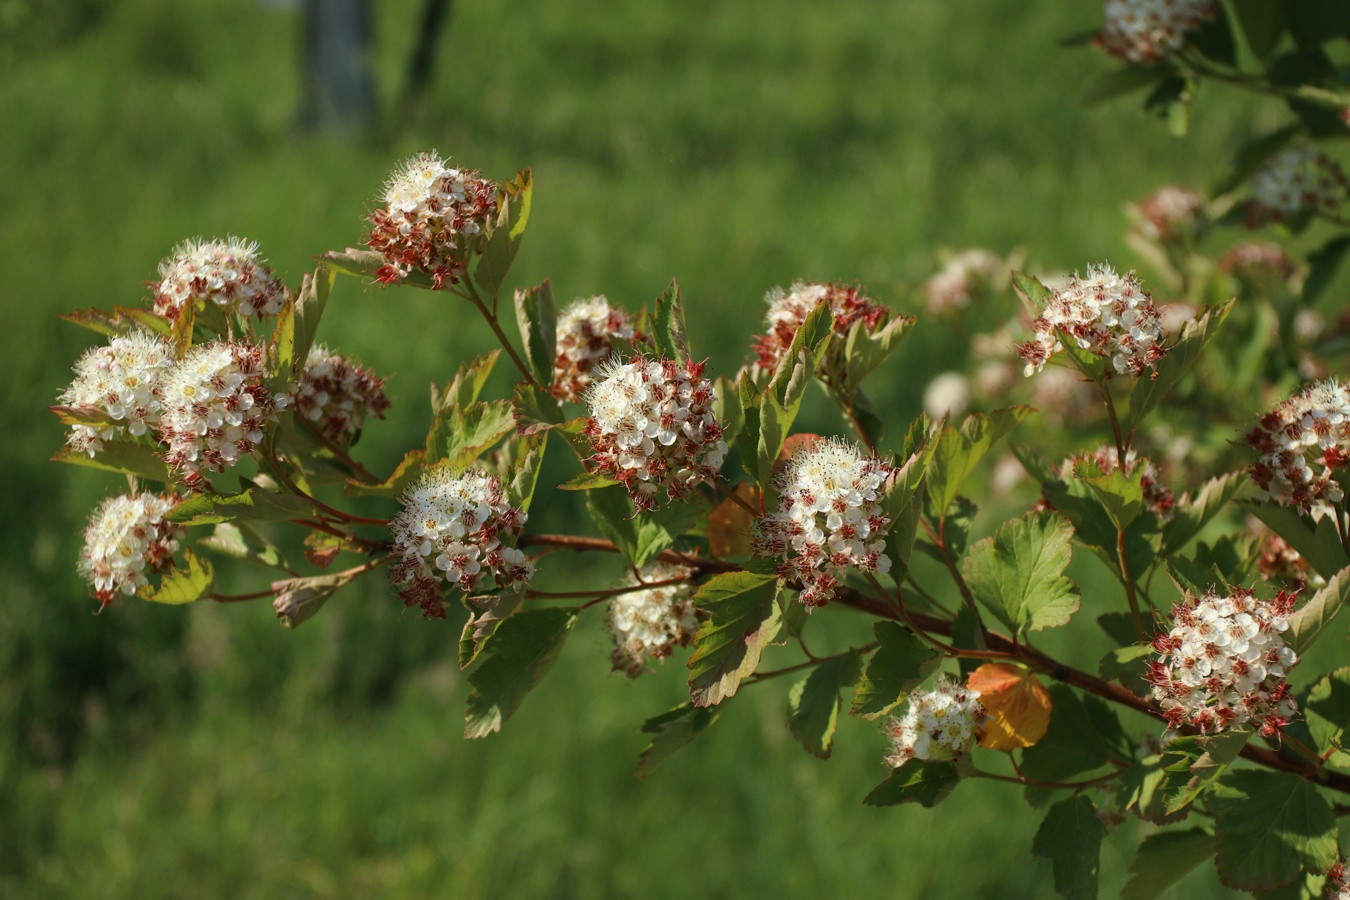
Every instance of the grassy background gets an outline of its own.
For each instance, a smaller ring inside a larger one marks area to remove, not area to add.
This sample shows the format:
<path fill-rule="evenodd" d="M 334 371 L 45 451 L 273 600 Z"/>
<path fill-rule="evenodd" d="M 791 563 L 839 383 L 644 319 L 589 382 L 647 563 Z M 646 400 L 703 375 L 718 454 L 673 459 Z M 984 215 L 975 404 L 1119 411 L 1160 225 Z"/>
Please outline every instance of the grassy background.
<path fill-rule="evenodd" d="M 258 240 L 277 271 L 297 284 L 313 253 L 358 243 L 369 203 L 396 160 L 430 145 L 497 178 L 531 165 L 538 181 L 530 232 L 510 283 L 522 287 L 550 276 L 560 299 L 597 292 L 635 308 L 677 277 L 685 290 L 695 351 L 730 375 L 745 357 L 767 287 L 800 278 L 862 281 L 881 300 L 908 309 L 942 247 L 1029 248 L 1032 261 L 1059 270 L 1107 257 L 1126 267 L 1120 205 L 1167 181 L 1204 185 L 1233 144 L 1278 122 L 1275 111 L 1226 96 L 1198 106 L 1191 137 L 1177 142 L 1128 103 L 1085 112 L 1074 89 L 1109 66 L 1097 53 L 1057 48 L 1057 39 L 1095 26 L 1094 5 L 975 0 L 927 3 L 665 0 L 597 6 L 573 0 L 456 5 L 429 107 L 413 122 L 387 115 L 378 138 L 351 140 L 296 134 L 298 16 L 284 7 L 196 0 L 81 0 L 49 9 L 37 0 L 0 2 L 0 269 L 3 279 L 4 538 L 0 551 L 0 893 L 13 897 L 670 896 L 1048 896 L 1049 864 L 1028 861 L 1038 817 L 1008 785 L 964 784 L 940 810 L 872 810 L 858 801 L 884 774 L 875 726 L 842 722 L 835 759 L 826 765 L 802 753 L 784 728 L 786 680 L 748 691 L 710 733 L 646 783 L 627 774 L 644 742 L 636 726 L 684 698 L 680 663 L 635 684 L 608 673 L 599 618 L 583 622 L 557 668 L 500 736 L 469 744 L 459 738 L 465 688 L 452 660 L 459 626 L 407 616 L 380 583 L 351 590 L 296 634 L 278 629 L 268 607 L 165 609 L 125 602 L 96 618 L 72 567 L 84 516 L 116 479 L 46 463 L 63 436 L 46 410 L 91 336 L 53 318 L 73 308 L 139 303 L 158 260 L 184 237 L 236 233 Z M 361 452 L 372 470 L 386 472 L 426 427 L 425 385 L 490 343 L 467 310 L 431 296 L 366 288 L 344 278 L 326 317 L 323 338 L 392 377 L 390 421 L 367 429 Z M 913 418 L 926 380 L 964 352 L 940 326 L 925 325 L 878 377 L 872 393 L 889 422 Z M 377 70 L 391 102 L 414 34 L 415 2 L 379 2 Z M 1104 897 L 1122 882 L 1138 832 L 1127 822 L 1103 848 Z M 1200 871 L 1176 896 L 1222 896 L 1211 871 Z M 563 506 L 531 520 L 537 527 L 567 527 Z M 809 430 L 839 429 L 818 409 Z"/>

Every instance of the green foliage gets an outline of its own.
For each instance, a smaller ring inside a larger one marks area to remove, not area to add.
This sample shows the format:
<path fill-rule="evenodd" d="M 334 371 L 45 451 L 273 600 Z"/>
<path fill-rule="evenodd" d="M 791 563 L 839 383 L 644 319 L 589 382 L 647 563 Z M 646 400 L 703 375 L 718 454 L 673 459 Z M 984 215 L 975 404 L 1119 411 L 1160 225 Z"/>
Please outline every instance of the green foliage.
<path fill-rule="evenodd" d="M 652 320 L 652 338 L 660 355 L 682 364 L 690 362 L 692 358 L 687 330 L 685 324 L 684 309 L 678 284 L 673 280 L 664 293 L 656 300 Z"/>
<path fill-rule="evenodd" d="M 1097 771 L 1116 761 L 1126 761 L 1131 757 L 1123 730 L 1111 710 L 1094 697 L 1080 698 L 1076 692 L 1064 685 L 1054 684 L 1049 689 L 1053 704 L 1049 728 L 1038 742 L 1022 751 L 1021 770 L 1027 777 L 1050 782 L 1066 782 Z"/>
<path fill-rule="evenodd" d="M 1315 572 L 1328 580 L 1350 564 L 1350 556 L 1342 544 L 1330 517 L 1324 517 L 1317 521 L 1293 508 L 1270 503 L 1243 502 L 1242 507 L 1260 520 L 1298 552 Z"/>
<path fill-rule="evenodd" d="M 930 676 L 939 666 L 941 658 L 937 651 L 908 630 L 893 622 L 879 621 L 873 624 L 873 631 L 879 644 L 854 694 L 850 713 L 865 719 L 873 720 L 895 708 L 916 687 Z"/>
<path fill-rule="evenodd" d="M 515 178 L 502 185 L 498 198 L 498 217 L 472 273 L 472 282 L 481 295 L 488 298 L 497 298 L 523 238 L 531 213 L 533 183 L 531 169 L 518 171 Z M 551 376 L 553 360 L 550 356 L 546 372 Z M 548 324 L 537 324 L 533 326 L 548 330 Z M 522 335 L 526 334 L 526 329 L 522 327 Z"/>
<path fill-rule="evenodd" d="M 776 636 L 782 625 L 782 614 L 778 599 L 782 586 L 776 575 L 747 572 L 734 572 L 715 576 L 699 588 L 693 599 L 696 606 L 707 613 L 694 639 L 694 649 L 688 661 L 690 692 L 694 705 L 701 707 L 713 706 L 735 695 L 743 680 L 752 674 L 758 666 L 763 650 Z"/>
<path fill-rule="evenodd" d="M 929 762 L 915 759 L 909 761 L 894 770 L 888 778 L 869 793 L 863 801 L 866 805 L 879 807 L 913 803 L 930 809 L 948 797 L 960 779 L 956 764 L 942 762 Z"/>
<path fill-rule="evenodd" d="M 522 338 L 525 359 L 531 372 L 538 384 L 546 386 L 552 383 L 557 352 L 557 314 L 550 281 L 546 278 L 539 286 L 515 291 L 514 304 L 517 324 Z"/>
<path fill-rule="evenodd" d="M 1162 761 L 1164 772 L 1161 790 L 1167 814 L 1176 813 L 1189 805 L 1217 780 L 1239 755 L 1250 737 L 1250 731 L 1238 728 L 1210 736 L 1183 736 L 1175 738 L 1166 745 Z"/>
<path fill-rule="evenodd" d="M 52 461 L 144 478 L 163 483 L 171 483 L 174 479 L 171 472 L 153 448 L 143 444 L 120 441 L 103 441 L 103 448 L 94 458 L 65 446 L 52 457 Z"/>
<path fill-rule="evenodd" d="M 1345 731 L 1350 729 L 1350 667 L 1342 667 L 1326 675 L 1311 688 L 1306 700 L 1299 706 L 1304 712 L 1308 728 L 1314 741 L 1314 748 L 1326 757 L 1329 762 L 1343 768 L 1350 764 L 1350 755 L 1342 750 Z"/>
<path fill-rule="evenodd" d="M 293 494 L 265 489 L 241 477 L 242 490 L 234 494 L 222 494 L 207 492 L 193 494 L 180 501 L 166 516 L 168 520 L 188 527 L 228 522 L 289 520 L 314 515 L 316 509 L 311 502 Z"/>
<path fill-rule="evenodd" d="M 214 570 L 209 561 L 198 557 L 189 549 L 182 550 L 183 567 L 172 569 L 165 573 L 157 590 L 147 591 L 145 597 L 153 602 L 174 605 L 190 603 L 210 596 L 214 583 Z"/>
<path fill-rule="evenodd" d="M 862 658 L 856 650 L 850 650 L 842 655 L 816 666 L 808 677 L 794 685 L 789 694 L 789 723 L 792 733 L 811 754 L 823 759 L 829 758 L 841 704 L 840 691 L 857 683 L 862 675 Z"/>
<path fill-rule="evenodd" d="M 931 507 L 935 518 L 945 517 L 967 479 L 996 442 L 1010 433 L 1024 419 L 1035 411 L 1029 407 L 1011 407 L 986 414 L 973 414 L 966 419 L 959 429 L 949 425 L 939 433 L 928 469 L 927 482 Z"/>
<path fill-rule="evenodd" d="M 1168 395 L 1194 366 L 1233 310 L 1233 300 L 1206 311 L 1206 312 L 1186 325 L 1179 340 L 1156 365 L 1156 376 L 1138 380 L 1130 397 L 1128 411 L 1121 425 L 1131 434 L 1140 427 L 1145 419 Z"/>
<path fill-rule="evenodd" d="M 641 728 L 642 733 L 653 735 L 650 744 L 643 751 L 633 774 L 640 779 L 647 779 L 676 752 L 692 741 L 715 722 L 721 714 L 721 707 L 705 708 L 686 703 L 666 713 L 647 720 Z"/>
<path fill-rule="evenodd" d="M 965 578 L 975 598 L 1014 634 L 1065 625 L 1081 602 L 1076 585 L 1062 574 L 1070 562 L 1073 527 L 1061 517 L 1052 513 L 1032 513 L 1005 524 L 992 536 L 972 545 L 964 566 Z"/>
<path fill-rule="evenodd" d="M 1095 900 L 1098 894 L 1101 843 L 1105 835 L 1105 829 L 1090 799 L 1081 794 L 1058 802 L 1050 807 L 1033 841 L 1033 854 L 1040 859 L 1050 859 L 1056 892 L 1069 900 Z"/>
<path fill-rule="evenodd" d="M 677 538 L 693 527 L 704 515 L 697 505 L 673 503 L 638 516 L 625 488 L 612 484 L 608 486 L 592 484 L 586 499 L 586 505 L 592 520 L 605 536 L 611 539 L 633 566 L 640 568 L 670 547 Z"/>
<path fill-rule="evenodd" d="M 1240 771 L 1225 776 L 1216 786 L 1209 803 L 1215 815 L 1215 832 L 1217 839 L 1217 862 L 1220 879 L 1225 885 L 1242 890 L 1266 890 L 1293 882 L 1304 871 L 1324 873 L 1336 862 L 1338 852 L 1337 829 L 1333 811 L 1314 785 L 1289 773 Z"/>
<path fill-rule="evenodd" d="M 1140 845 L 1130 868 L 1131 877 L 1122 892 L 1120 900 L 1153 900 L 1215 853 L 1215 836 L 1200 828 L 1182 831 L 1160 832 L 1146 837 Z"/>
<path fill-rule="evenodd" d="M 1300 608 L 1288 617 L 1289 628 L 1284 642 L 1302 657 L 1314 641 L 1326 630 L 1350 598 L 1350 569 L 1346 569 L 1328 579 L 1326 586 L 1322 588 Z"/>
<path fill-rule="evenodd" d="M 466 710 L 464 734 L 465 738 L 480 738 L 499 731 L 504 723 L 516 710 L 526 695 L 552 667 L 578 618 L 576 610 L 568 608 L 550 608 L 524 611 L 505 619 L 496 630 L 486 648 L 486 655 L 468 679 L 471 689 Z"/>

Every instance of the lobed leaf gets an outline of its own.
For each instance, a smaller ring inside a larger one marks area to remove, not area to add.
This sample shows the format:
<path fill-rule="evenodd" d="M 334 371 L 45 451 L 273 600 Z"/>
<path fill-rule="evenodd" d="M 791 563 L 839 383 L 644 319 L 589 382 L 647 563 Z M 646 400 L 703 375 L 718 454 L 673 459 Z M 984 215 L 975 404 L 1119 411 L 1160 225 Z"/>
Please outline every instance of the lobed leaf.
<path fill-rule="evenodd" d="M 1342 750 L 1345 734 L 1350 728 L 1350 667 L 1342 667 L 1326 675 L 1313 686 L 1304 702 L 1300 704 L 1316 749 L 1333 764 L 1343 767 L 1350 766 L 1350 755 Z"/>
<path fill-rule="evenodd" d="M 927 484 L 934 515 L 939 518 L 944 517 L 967 479 L 995 442 L 1007 435 L 1035 409 L 1027 406 L 1013 406 L 986 414 L 976 413 L 968 417 L 959 429 L 952 426 L 945 427 L 938 436 L 927 471 Z"/>
<path fill-rule="evenodd" d="M 1250 482 L 1246 472 L 1224 474 L 1207 481 L 1193 497 L 1184 497 L 1175 504 L 1172 517 L 1163 524 L 1161 554 L 1166 557 L 1179 550 L 1193 538 L 1231 502 L 1237 497 Z"/>
<path fill-rule="evenodd" d="M 1302 658 L 1311 645 L 1332 622 L 1350 598 L 1350 567 L 1330 578 L 1325 586 L 1300 608 L 1288 617 L 1289 628 L 1284 637 L 1285 642 Z"/>
<path fill-rule="evenodd" d="M 1175 813 L 1186 807 L 1219 778 L 1231 763 L 1237 759 L 1250 736 L 1250 732 L 1243 729 L 1235 729 L 1210 736 L 1183 736 L 1175 738 L 1165 746 L 1163 757 L 1164 776 L 1161 791 L 1167 814 Z"/>
<path fill-rule="evenodd" d="M 685 321 L 684 309 L 678 284 L 674 280 L 656 301 L 652 319 L 652 338 L 660 355 L 673 360 L 682 365 L 688 363 L 692 358 Z"/>
<path fill-rule="evenodd" d="M 972 545 L 963 567 L 966 580 L 974 597 L 1014 633 L 1066 624 L 1080 604 L 1077 586 L 1062 574 L 1070 560 L 1074 529 L 1065 519 L 1051 512 L 1029 513 L 1005 524 L 994 535 Z"/>
<path fill-rule="evenodd" d="M 526 362 L 539 385 L 548 386 L 553 383 L 554 369 L 557 356 L 557 338 L 556 334 L 557 314 L 550 281 L 546 279 L 535 288 L 514 291 L 514 304 L 517 322 L 524 348 Z"/>
<path fill-rule="evenodd" d="M 433 383 L 431 387 L 431 407 L 434 414 L 439 414 L 456 406 L 467 409 L 478 401 L 482 391 L 502 352 L 499 348 L 461 363 L 457 369 L 454 377 L 444 389 L 440 389 Z"/>
<path fill-rule="evenodd" d="M 1291 773 L 1243 770 L 1228 774 L 1216 786 L 1208 804 L 1214 813 L 1217 842 L 1216 861 L 1221 882 L 1231 888 L 1250 891 L 1265 890 L 1294 882 L 1303 871 L 1326 872 L 1339 857 L 1335 813 L 1314 784 Z"/>
<path fill-rule="evenodd" d="M 690 503 L 671 503 L 642 514 L 637 513 L 626 490 L 620 486 L 596 486 L 587 493 L 586 505 L 592 520 L 634 566 L 640 568 L 671 546 L 676 539 L 692 528 L 703 514 L 700 506 Z"/>
<path fill-rule="evenodd" d="M 1105 829 L 1090 798 L 1080 794 L 1061 801 L 1050 807 L 1033 840 L 1032 848 L 1035 859 L 1050 859 L 1056 892 L 1069 900 L 1095 900 L 1098 894 L 1101 843 L 1105 835 Z"/>
<path fill-rule="evenodd" d="M 211 595 L 214 584 L 214 571 L 209 561 L 198 557 L 188 548 L 183 548 L 181 561 L 185 567 L 172 569 L 165 573 L 157 590 L 143 594 L 150 601 L 163 604 L 178 605 L 194 602 Z"/>
<path fill-rule="evenodd" d="M 480 293 L 489 298 L 497 298 L 517 252 L 529 221 L 532 205 L 533 174 L 529 168 L 517 172 L 516 178 L 501 185 L 498 194 L 498 217 L 491 230 L 472 273 L 472 281 Z"/>

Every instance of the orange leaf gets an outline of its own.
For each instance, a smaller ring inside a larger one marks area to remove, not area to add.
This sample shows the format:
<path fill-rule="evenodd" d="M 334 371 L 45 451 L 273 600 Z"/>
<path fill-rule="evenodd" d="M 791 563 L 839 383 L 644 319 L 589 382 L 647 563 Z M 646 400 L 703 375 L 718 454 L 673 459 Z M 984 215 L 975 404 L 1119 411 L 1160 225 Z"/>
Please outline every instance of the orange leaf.
<path fill-rule="evenodd" d="M 1048 691 L 1029 670 L 1023 667 L 1004 663 L 984 664 L 970 674 L 966 686 L 980 693 L 979 701 L 989 712 L 979 742 L 980 746 L 990 749 L 1005 751 L 1034 745 L 1045 735 L 1053 705 Z"/>
<path fill-rule="evenodd" d="M 733 500 L 725 499 L 708 515 L 707 534 L 711 555 L 716 558 L 750 555 L 752 525 L 754 520 L 750 513 Z M 736 495 L 753 507 L 759 506 L 759 489 L 743 482 L 735 487 Z"/>
<path fill-rule="evenodd" d="M 799 449 L 809 450 L 824 439 L 821 435 L 813 433 L 798 433 L 786 438 L 774 466 L 781 466 L 788 462 Z"/>

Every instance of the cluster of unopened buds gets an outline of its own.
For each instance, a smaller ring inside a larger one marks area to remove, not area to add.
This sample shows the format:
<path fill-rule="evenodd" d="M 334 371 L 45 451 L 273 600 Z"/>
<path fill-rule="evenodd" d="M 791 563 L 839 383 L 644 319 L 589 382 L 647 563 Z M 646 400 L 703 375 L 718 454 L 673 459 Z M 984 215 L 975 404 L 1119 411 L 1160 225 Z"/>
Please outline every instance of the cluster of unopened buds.
<path fill-rule="evenodd" d="M 158 429 L 162 408 L 163 377 L 175 363 L 169 342 L 147 331 L 135 330 L 122 335 L 113 337 L 106 346 L 93 348 L 82 355 L 74 367 L 77 376 L 58 398 L 61 404 L 77 411 L 87 411 L 106 420 L 97 424 L 73 424 L 66 443 L 74 450 L 94 456 L 105 447 L 103 442 L 124 436 L 138 437 Z"/>
<path fill-rule="evenodd" d="M 1108 53 L 1129 63 L 1151 63 L 1183 48 L 1188 34 L 1218 13 L 1218 4 L 1213 0 L 1106 0 L 1104 7 L 1105 21 L 1096 39 L 1097 44 Z"/>
<path fill-rule="evenodd" d="M 258 346 L 244 343 L 214 342 L 193 347 L 167 374 L 163 387 L 163 411 L 158 435 L 167 446 L 165 461 L 179 472 L 185 483 L 194 487 L 202 481 L 201 471 L 223 472 L 243 458 L 252 455 L 263 438 L 265 426 L 290 402 L 287 396 L 274 397 L 263 383 L 264 353 Z"/>
<path fill-rule="evenodd" d="M 931 690 L 917 690 L 909 695 L 904 713 L 888 720 L 884 731 L 891 741 L 891 753 L 884 759 L 887 765 L 897 769 L 912 760 L 933 761 L 952 761 L 963 758 L 980 735 L 988 712 L 980 702 L 980 693 L 953 681 L 945 674 L 941 674 Z"/>
<path fill-rule="evenodd" d="M 1005 279 L 1009 271 L 1008 264 L 995 253 L 984 249 L 969 249 L 956 254 L 948 260 L 945 266 L 925 282 L 923 287 L 927 300 L 927 309 L 930 314 L 937 315 L 956 313 L 969 307 L 974 300 L 995 287 L 1001 279 Z"/>
<path fill-rule="evenodd" d="M 259 318 L 278 314 L 286 300 L 286 290 L 282 282 L 273 275 L 259 255 L 257 243 L 233 237 L 220 240 L 195 240 L 186 242 L 175 248 L 174 255 L 162 262 L 159 268 L 161 279 L 154 287 L 154 311 L 169 320 L 177 319 L 184 307 L 202 301 L 246 318 Z"/>
<path fill-rule="evenodd" d="M 881 506 L 892 467 L 881 460 L 863 455 L 857 448 L 840 440 L 824 440 L 800 447 L 774 478 L 779 495 L 779 510 L 759 519 L 752 545 L 754 554 L 779 558 L 778 573 L 801 586 L 800 601 L 808 610 L 825 604 L 835 596 L 835 589 L 850 568 L 866 573 L 887 573 L 891 562 L 884 554 L 886 533 L 891 523 Z"/>
<path fill-rule="evenodd" d="M 1249 217 L 1254 225 L 1268 218 L 1278 219 L 1295 216 L 1301 213 L 1334 213 L 1344 202 L 1348 190 L 1345 172 L 1316 145 L 1302 144 L 1284 149 L 1271 158 L 1252 178 L 1251 187 L 1253 209 Z"/>
<path fill-rule="evenodd" d="M 291 393 L 297 415 L 311 423 L 324 437 L 343 445 L 349 444 L 360 431 L 368 414 L 382 419 L 389 403 L 383 389 L 383 380 L 350 359 L 332 352 L 322 344 L 311 347 L 302 371 Z"/>
<path fill-rule="evenodd" d="M 1244 241 L 1233 245 L 1219 259 L 1219 269 L 1245 281 L 1287 280 L 1294 272 L 1295 266 L 1281 246 L 1271 242 Z"/>
<path fill-rule="evenodd" d="M 1273 533 L 1266 532 L 1262 535 L 1257 560 L 1257 570 L 1263 580 L 1284 585 L 1291 591 L 1301 591 L 1309 587 L 1319 588 L 1325 584 L 1325 579 L 1311 569 L 1306 559 L 1281 537 Z"/>
<path fill-rule="evenodd" d="M 1121 276 L 1108 265 L 1089 265 L 1085 278 L 1073 274 L 1064 288 L 1053 292 L 1041 314 L 1033 323 L 1034 339 L 1017 347 L 1025 365 L 1024 373 L 1029 376 L 1040 370 L 1051 357 L 1062 349 L 1060 333 L 1065 334 L 1081 348 L 1108 359 L 1117 373 L 1139 376 L 1165 355 L 1159 310 L 1133 273 Z"/>
<path fill-rule="evenodd" d="M 616 342 L 632 342 L 636 336 L 631 320 L 624 310 L 610 305 L 604 295 L 597 295 L 589 298 L 579 299 L 570 304 L 559 314 L 556 327 L 557 349 L 551 393 L 561 401 L 578 402 L 592 383 L 592 372 L 615 352 Z"/>
<path fill-rule="evenodd" d="M 397 283 L 414 271 L 429 275 L 435 289 L 458 282 L 467 266 L 471 241 L 484 232 L 498 208 L 497 186 L 474 171 L 452 167 L 435 152 L 422 152 L 405 161 L 386 183 L 382 205 L 370 214 L 371 232 L 366 244 L 385 261 L 375 276 L 383 283 Z"/>
<path fill-rule="evenodd" d="M 535 571 L 521 550 L 503 543 L 520 535 L 528 515 L 507 502 L 499 477 L 473 469 L 457 476 L 445 465 L 428 471 L 400 497 L 402 508 L 390 522 L 393 542 L 390 576 L 406 606 L 419 606 L 427 617 L 444 618 L 443 584 L 471 595 L 490 572 L 500 587 L 510 590 L 523 589 Z"/>
<path fill-rule="evenodd" d="M 646 671 L 647 660 L 662 660 L 670 656 L 676 647 L 689 646 L 698 630 L 697 610 L 692 600 L 691 570 L 677 565 L 659 562 L 643 567 L 639 578 L 630 575 L 625 582 L 626 587 L 650 586 L 617 595 L 610 600 L 606 622 L 616 644 L 610 658 L 614 669 L 634 678 Z"/>
<path fill-rule="evenodd" d="M 1299 659 L 1283 639 L 1296 594 L 1282 591 L 1270 600 L 1260 600 L 1249 590 L 1230 588 L 1226 595 L 1210 591 L 1199 597 L 1188 596 L 1173 609 L 1171 631 L 1158 634 L 1152 642 L 1160 657 L 1150 663 L 1147 678 L 1170 727 L 1192 726 L 1207 734 L 1250 723 L 1264 735 L 1277 735 L 1297 710 L 1286 680 L 1286 673 Z"/>
<path fill-rule="evenodd" d="M 1194 190 L 1173 185 L 1166 185 L 1155 191 L 1139 203 L 1138 212 L 1141 220 L 1138 227 L 1147 238 L 1162 242 L 1169 242 L 1192 236 L 1197 232 L 1201 223 L 1200 215 L 1204 207 L 1204 196 Z"/>
<path fill-rule="evenodd" d="M 1131 448 L 1126 454 L 1123 470 L 1127 476 L 1133 475 L 1137 468 L 1141 470 L 1140 481 L 1145 505 L 1163 519 L 1171 517 L 1175 503 L 1174 495 L 1162 481 L 1158 472 L 1152 461 L 1146 458 L 1140 459 Z M 1103 475 L 1108 475 L 1120 469 L 1118 449 L 1109 445 L 1104 445 L 1092 451 L 1074 455 L 1065 460 L 1061 467 L 1060 476 L 1066 480 L 1083 475 L 1082 466 L 1087 462 Z"/>
<path fill-rule="evenodd" d="M 84 544 L 78 564 L 79 573 L 92 585 L 94 597 L 105 607 L 120 595 L 131 595 L 148 585 L 147 572 L 154 573 L 166 569 L 179 546 L 175 537 L 180 528 L 164 518 L 177 502 L 177 497 L 144 493 L 114 496 L 103 501 L 92 514 L 84 533 Z"/>
<path fill-rule="evenodd" d="M 1272 500 L 1308 511 L 1341 501 L 1344 492 L 1334 476 L 1350 459 L 1350 391 L 1333 379 L 1308 386 L 1267 413 L 1245 437 L 1246 443 L 1259 455 L 1251 470 L 1252 481 Z"/>
<path fill-rule="evenodd" d="M 615 359 L 601 370 L 601 378 L 585 394 L 589 412 L 585 432 L 593 448 L 592 462 L 597 471 L 625 485 L 638 511 L 650 510 L 658 504 L 658 492 L 664 490 L 671 501 L 681 498 L 701 483 L 715 483 L 727 450 L 722 427 L 712 413 L 714 394 L 712 383 L 703 377 L 704 364 L 689 362 L 683 366 L 671 360 L 636 355 L 627 364 Z"/>
<path fill-rule="evenodd" d="M 843 285 L 795 281 L 788 292 L 777 286 L 766 294 L 766 333 L 757 338 L 754 348 L 757 358 L 757 365 L 762 371 L 774 372 L 789 349 L 797 332 L 810 314 L 822 304 L 827 304 L 833 316 L 833 332 L 836 336 L 845 337 L 856 322 L 862 321 L 865 330 L 874 331 L 885 323 L 889 313 L 884 307 L 862 294 L 860 288 Z"/>

